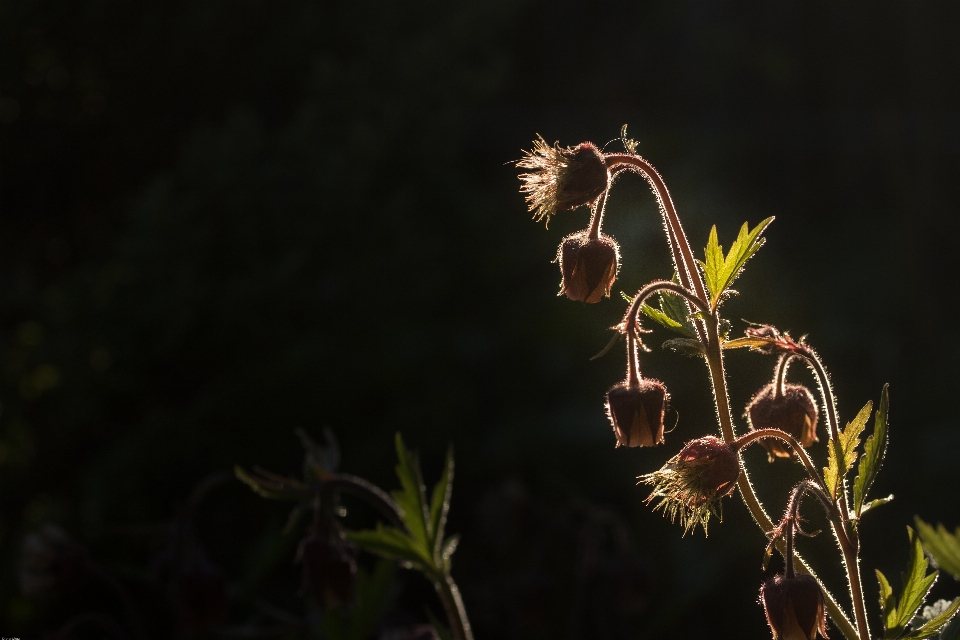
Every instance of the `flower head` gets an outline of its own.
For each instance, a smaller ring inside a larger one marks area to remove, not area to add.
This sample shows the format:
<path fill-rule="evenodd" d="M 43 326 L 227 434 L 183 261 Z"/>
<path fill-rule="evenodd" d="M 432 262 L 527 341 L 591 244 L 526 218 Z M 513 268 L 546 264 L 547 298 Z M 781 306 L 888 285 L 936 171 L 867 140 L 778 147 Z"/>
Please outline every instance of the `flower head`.
<path fill-rule="evenodd" d="M 619 269 L 619 247 L 614 239 L 602 233 L 593 240 L 585 230 L 570 235 L 564 238 L 558 251 L 558 258 L 562 275 L 561 292 L 571 299 L 588 303 L 598 303 L 604 296 L 608 296 Z"/>
<path fill-rule="evenodd" d="M 623 382 L 616 385 L 607 393 L 606 410 L 617 439 L 617 446 L 635 447 L 652 446 L 663 443 L 664 415 L 668 395 L 663 384 L 656 380 L 645 378 L 634 384 Z"/>
<path fill-rule="evenodd" d="M 781 393 L 777 394 L 777 384 L 768 384 L 756 394 L 747 406 L 746 415 L 752 429 L 779 429 L 796 438 L 805 449 L 818 440 L 816 434 L 818 411 L 813 395 L 807 388 L 801 385 L 785 384 Z M 764 438 L 760 444 L 766 448 L 771 463 L 776 457 L 791 457 L 794 453 L 791 446 L 775 438 Z"/>
<path fill-rule="evenodd" d="M 655 508 L 664 510 L 664 514 L 673 521 L 679 518 L 685 534 L 698 525 L 702 526 L 706 535 L 709 516 L 714 515 L 722 520 L 721 499 L 733 493 L 740 474 L 740 465 L 737 453 L 722 441 L 712 436 L 707 436 L 687 443 L 677 456 L 671 459 L 658 471 L 638 477 L 640 481 L 653 486 L 653 491 L 647 499 L 648 503 L 655 498 L 661 498 Z"/>
<path fill-rule="evenodd" d="M 820 586 L 816 579 L 809 575 L 799 574 L 789 578 L 782 575 L 777 575 L 762 586 L 760 596 L 774 640 L 814 640 L 818 631 L 822 637 L 826 638 L 825 615 L 823 596 Z"/>
<path fill-rule="evenodd" d="M 546 219 L 547 223 L 554 213 L 594 202 L 608 187 L 608 172 L 602 155 L 595 145 L 587 141 L 572 148 L 561 148 L 557 142 L 552 147 L 539 135 L 532 151 L 524 152 L 526 156 L 517 162 L 517 167 L 531 170 L 519 176 L 524 185 L 520 188 L 526 195 L 529 210 L 534 212 L 536 220 Z"/>

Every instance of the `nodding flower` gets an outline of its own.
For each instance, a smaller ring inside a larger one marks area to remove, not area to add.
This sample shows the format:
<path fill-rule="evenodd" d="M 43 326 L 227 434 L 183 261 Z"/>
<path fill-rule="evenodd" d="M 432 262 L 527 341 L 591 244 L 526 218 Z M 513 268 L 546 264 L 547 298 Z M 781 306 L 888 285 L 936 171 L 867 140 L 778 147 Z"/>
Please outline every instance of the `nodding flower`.
<path fill-rule="evenodd" d="M 760 596 L 774 640 L 815 640 L 818 630 L 822 637 L 826 638 L 826 622 L 823 595 L 819 584 L 815 578 L 809 575 L 798 574 L 790 578 L 779 574 L 761 586 Z"/>
<path fill-rule="evenodd" d="M 654 446 L 663 443 L 664 415 L 668 397 L 665 387 L 660 381 L 648 378 L 642 378 L 632 384 L 628 381 L 622 382 L 611 388 L 607 395 L 606 409 L 617 440 L 617 446 L 636 447 Z"/>
<path fill-rule="evenodd" d="M 670 459 L 660 470 L 639 477 L 639 481 L 653 486 L 653 491 L 647 499 L 648 503 L 657 497 L 661 499 L 655 508 L 662 508 L 665 515 L 673 521 L 678 517 L 686 533 L 700 524 L 706 533 L 710 516 L 715 515 L 722 520 L 721 499 L 732 494 L 740 475 L 739 457 L 732 447 L 712 435 L 688 442 L 678 455 Z"/>
<path fill-rule="evenodd" d="M 558 251 L 558 260 L 560 264 L 562 277 L 561 293 L 573 300 L 589 303 L 596 303 L 609 294 L 618 272 L 620 259 L 618 244 L 610 236 L 600 233 L 598 238 L 590 238 L 587 231 L 580 231 L 564 238 Z"/>
<path fill-rule="evenodd" d="M 818 441 L 816 434 L 818 411 L 812 392 L 803 385 L 785 384 L 779 389 L 776 382 L 765 386 L 753 397 L 746 409 L 746 415 L 752 429 L 779 429 L 794 437 L 805 448 Z M 771 463 L 777 457 L 787 458 L 793 456 L 793 449 L 787 444 L 775 438 L 764 438 L 760 443 L 768 451 L 768 458 Z"/>
<path fill-rule="evenodd" d="M 552 147 L 539 135 L 532 151 L 526 151 L 524 157 L 516 163 L 517 167 L 530 170 L 520 175 L 523 184 L 521 189 L 526 195 L 529 210 L 533 212 L 536 220 L 545 219 L 548 224 L 550 217 L 557 212 L 592 203 L 608 189 L 608 172 L 603 156 L 594 144 L 587 141 L 572 148 L 561 148 L 557 142 Z"/>

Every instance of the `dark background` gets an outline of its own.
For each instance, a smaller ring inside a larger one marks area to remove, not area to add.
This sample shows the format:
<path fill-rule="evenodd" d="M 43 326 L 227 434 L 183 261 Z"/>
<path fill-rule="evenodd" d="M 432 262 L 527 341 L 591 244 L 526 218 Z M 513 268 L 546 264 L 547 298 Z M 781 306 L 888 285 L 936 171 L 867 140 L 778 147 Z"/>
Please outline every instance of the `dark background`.
<path fill-rule="evenodd" d="M 864 575 L 870 606 L 876 602 L 875 566 L 895 577 L 907 561 L 905 527 L 915 515 L 956 527 L 958 473 L 956 215 L 960 192 L 960 8 L 955 2 L 867 3 L 478 1 L 336 2 L 27 2 L 0 2 L 0 614 L 2 633 L 33 638 L 58 628 L 77 607 L 68 593 L 27 598 L 17 586 L 23 536 L 52 522 L 88 548 L 159 622 L 166 607 L 151 563 L 164 544 L 164 527 L 199 481 L 236 463 L 297 475 L 303 453 L 292 429 L 334 430 L 343 448 L 342 468 L 392 489 L 395 431 L 420 451 L 428 483 L 436 479 L 447 443 L 455 444 L 458 465 L 449 530 L 463 534 L 454 569 L 479 638 L 769 638 L 757 596 L 764 539 L 738 498 L 726 501 L 725 524 L 687 536 L 645 505 L 634 476 L 656 469 L 686 441 L 716 429 L 703 363 L 654 348 L 643 368 L 668 384 L 680 421 L 663 448 L 617 450 L 602 408 L 603 392 L 622 377 L 622 350 L 591 362 L 625 307 L 619 294 L 671 273 L 654 199 L 641 179 L 628 175 L 614 188 L 605 229 L 622 243 L 623 268 L 612 298 L 591 307 L 556 297 L 560 276 L 552 260 L 561 237 L 586 225 L 586 209 L 559 214 L 547 232 L 529 219 L 512 164 L 538 133 L 564 144 L 615 139 L 623 123 L 667 181 L 695 248 L 703 246 L 712 223 L 726 247 L 742 222 L 778 216 L 726 310 L 739 334 L 743 317 L 809 336 L 832 372 L 844 421 L 891 383 L 891 451 L 874 491 L 897 499 L 863 521 Z M 292 556 L 304 529 L 281 535 L 288 506 L 260 499 L 236 481 L 212 491 L 196 515 L 198 536 L 233 585 L 294 613 L 306 610 Z M 771 373 L 769 358 L 740 352 L 727 356 L 736 413 Z M 746 454 L 758 489 L 775 514 L 798 471 L 784 462 L 768 467 L 760 450 Z M 415 574 L 399 573 L 390 616 L 422 621 L 424 604 L 438 610 L 429 585 Z M 845 603 L 834 545 L 826 532 L 803 547 Z M 252 620 L 245 600 L 235 599 L 225 624 L 235 628 Z M 944 575 L 935 594 L 956 597 L 959 585 Z M 117 609 L 110 596 L 87 595 L 95 608 Z M 169 623 L 154 622 L 149 637 L 171 637 Z M 810 529 L 826 527 L 811 507 Z M 790 378 L 813 384 L 798 366 Z"/>

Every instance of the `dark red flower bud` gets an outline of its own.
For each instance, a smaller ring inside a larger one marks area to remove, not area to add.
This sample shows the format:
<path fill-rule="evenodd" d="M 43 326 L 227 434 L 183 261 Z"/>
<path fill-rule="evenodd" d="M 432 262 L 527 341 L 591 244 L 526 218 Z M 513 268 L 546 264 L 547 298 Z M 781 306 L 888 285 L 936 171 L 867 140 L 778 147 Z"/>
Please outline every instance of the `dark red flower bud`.
<path fill-rule="evenodd" d="M 608 391 L 606 401 L 606 410 L 617 439 L 617 446 L 637 447 L 657 445 L 663 443 L 664 416 L 668 395 L 664 386 L 660 381 L 645 378 L 632 385 L 627 382 L 619 383 Z"/>
<path fill-rule="evenodd" d="M 611 237 L 601 233 L 598 239 L 591 239 L 586 231 L 581 231 L 564 238 L 560 246 L 558 257 L 562 274 L 561 292 L 571 299 L 588 303 L 597 303 L 603 296 L 608 296 L 619 269 L 619 247 Z"/>
<path fill-rule="evenodd" d="M 303 588 L 310 593 L 321 608 L 328 609 L 353 600 L 355 572 L 356 574 L 355 549 L 346 539 L 340 524 L 331 518 L 324 517 L 319 525 L 312 528 L 309 536 L 301 540 L 294 562 L 303 563 Z"/>
<path fill-rule="evenodd" d="M 688 472 L 697 471 L 700 493 L 710 499 L 717 499 L 729 496 L 734 490 L 741 471 L 737 454 L 724 442 L 713 436 L 706 436 L 687 443 L 678 456 L 678 466 L 686 468 Z"/>
<path fill-rule="evenodd" d="M 556 211 L 575 208 L 579 206 L 592 203 L 606 190 L 608 182 L 608 172 L 602 155 L 595 145 L 589 142 L 584 142 L 571 149 L 565 149 L 560 152 L 567 161 L 567 166 L 558 176 Z"/>
<path fill-rule="evenodd" d="M 826 623 L 823 596 L 821 589 L 816 579 L 809 575 L 799 574 L 789 579 L 780 574 L 763 584 L 760 593 L 760 600 L 764 607 L 768 623 L 772 632 L 774 640 L 814 640 L 818 631 L 822 637 L 826 638 Z"/>
<path fill-rule="evenodd" d="M 768 384 L 756 394 L 747 406 L 746 413 L 751 428 L 755 430 L 772 428 L 782 430 L 797 439 L 804 448 L 818 441 L 816 434 L 818 411 L 813 395 L 807 388 L 801 385 L 784 384 L 782 395 L 778 395 L 776 384 Z M 792 447 L 778 439 L 765 437 L 760 443 L 767 449 L 770 462 L 776 457 L 791 457 L 793 453 Z"/>

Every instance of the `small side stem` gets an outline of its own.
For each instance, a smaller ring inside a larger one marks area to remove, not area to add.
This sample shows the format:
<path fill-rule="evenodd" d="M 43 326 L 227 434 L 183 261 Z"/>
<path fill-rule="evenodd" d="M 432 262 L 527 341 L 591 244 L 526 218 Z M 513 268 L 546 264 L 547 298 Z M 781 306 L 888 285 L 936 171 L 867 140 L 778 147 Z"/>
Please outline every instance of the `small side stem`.
<path fill-rule="evenodd" d="M 446 612 L 449 624 L 455 640 L 473 640 L 472 630 L 467 615 L 458 587 L 449 573 L 445 573 L 441 578 L 435 580 L 434 585 Z"/>
<path fill-rule="evenodd" d="M 607 190 L 602 193 L 592 207 L 592 215 L 588 235 L 588 239 L 598 239 L 599 237 L 606 201 L 609 190 L 609 180 Z"/>
<path fill-rule="evenodd" d="M 736 439 L 733 444 L 739 449 L 743 449 L 750 444 L 758 440 L 765 438 L 776 438 L 781 440 L 788 444 L 793 448 L 812 481 L 822 488 L 823 482 L 817 469 L 810 458 L 809 455 L 797 440 L 787 433 L 778 429 L 759 429 L 761 430 L 752 431 Z"/>

